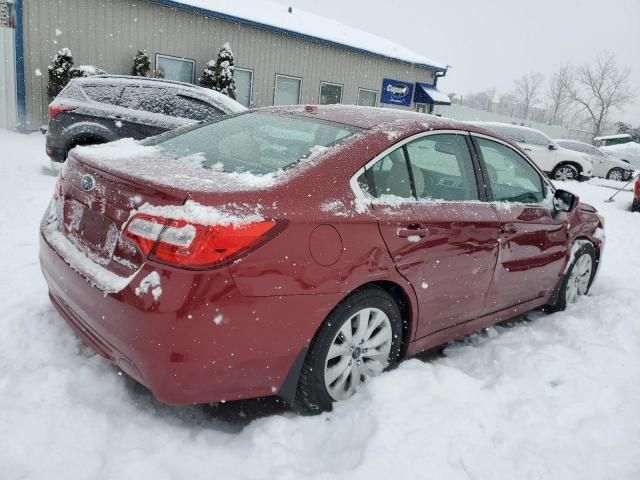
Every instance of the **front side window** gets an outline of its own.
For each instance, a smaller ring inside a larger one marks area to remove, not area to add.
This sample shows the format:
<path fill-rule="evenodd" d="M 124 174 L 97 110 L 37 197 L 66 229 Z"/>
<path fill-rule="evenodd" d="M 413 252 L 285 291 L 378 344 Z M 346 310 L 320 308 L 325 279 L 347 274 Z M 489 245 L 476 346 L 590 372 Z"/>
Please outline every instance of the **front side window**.
<path fill-rule="evenodd" d="M 239 103 L 248 108 L 251 108 L 252 94 L 253 72 L 254 71 L 235 67 L 233 74 L 236 87 L 236 99 Z"/>
<path fill-rule="evenodd" d="M 412 141 L 406 145 L 414 180 L 417 199 L 429 199 L 451 201 L 466 201 L 479 199 L 473 164 L 467 143 L 464 135 L 448 134 L 434 134 Z"/>
<path fill-rule="evenodd" d="M 546 146 L 554 142 L 550 139 L 540 132 L 535 131 L 531 130 L 523 130 L 524 142 L 525 143 L 533 145 Z"/>
<path fill-rule="evenodd" d="M 342 85 L 322 82 L 320 88 L 320 94 L 319 103 L 322 105 L 337 104 L 341 102 L 342 96 Z"/>
<path fill-rule="evenodd" d="M 503 202 L 534 203 L 542 202 L 545 196 L 545 190 L 543 181 L 540 175 L 530 163 L 514 150 L 500 143 L 482 138 L 477 138 L 478 145 L 485 163 L 494 200 Z"/>
<path fill-rule="evenodd" d="M 307 158 L 315 151 L 335 144 L 360 131 L 360 129 L 342 124 L 292 115 L 270 113 L 257 111 L 238 115 L 222 117 L 206 124 L 199 124 L 193 127 L 149 140 L 146 144 L 157 146 L 160 150 L 174 158 L 184 158 L 188 157 L 205 169 L 214 169 L 226 172 L 246 172 L 262 175 L 288 168 Z"/>
<path fill-rule="evenodd" d="M 300 103 L 301 84 L 302 80 L 299 78 L 281 75 L 276 75 L 274 99 L 274 105 L 296 105 Z"/>
<path fill-rule="evenodd" d="M 195 69 L 195 61 L 188 59 L 158 54 L 156 54 L 156 77 L 171 80 L 189 83 L 194 83 Z"/>
<path fill-rule="evenodd" d="M 377 100 L 377 91 L 361 88 L 359 88 L 358 95 L 357 105 L 375 107 Z"/>

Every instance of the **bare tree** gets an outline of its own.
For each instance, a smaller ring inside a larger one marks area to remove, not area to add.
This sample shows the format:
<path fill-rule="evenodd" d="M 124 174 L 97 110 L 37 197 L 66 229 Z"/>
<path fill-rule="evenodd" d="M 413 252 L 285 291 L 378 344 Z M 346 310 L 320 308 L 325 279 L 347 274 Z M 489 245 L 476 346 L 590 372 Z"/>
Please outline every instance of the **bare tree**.
<path fill-rule="evenodd" d="M 630 69 L 619 67 L 615 55 L 611 52 L 602 52 L 592 65 L 585 65 L 577 69 L 576 76 L 576 85 L 571 88 L 571 96 L 583 109 L 587 114 L 594 131 L 594 136 L 599 136 L 609 114 L 612 109 L 622 109 L 636 97 L 630 83 Z"/>
<path fill-rule="evenodd" d="M 541 92 L 541 89 L 544 78 L 542 74 L 535 72 L 531 72 L 528 74 L 523 76 L 519 79 L 515 80 L 516 89 L 515 92 L 523 108 L 523 113 L 524 119 L 527 119 L 530 107 L 536 104 L 538 98 Z"/>
<path fill-rule="evenodd" d="M 550 102 L 549 109 L 550 123 L 555 124 L 562 121 L 566 108 L 572 103 L 572 97 L 571 93 L 575 80 L 573 69 L 570 65 L 565 64 L 557 71 L 550 78 L 547 92 L 547 96 Z"/>

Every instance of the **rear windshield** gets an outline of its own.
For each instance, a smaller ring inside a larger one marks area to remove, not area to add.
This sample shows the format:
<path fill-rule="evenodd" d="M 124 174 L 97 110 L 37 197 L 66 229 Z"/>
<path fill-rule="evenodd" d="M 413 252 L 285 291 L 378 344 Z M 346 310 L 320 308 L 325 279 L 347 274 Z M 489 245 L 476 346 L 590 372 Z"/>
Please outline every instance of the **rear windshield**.
<path fill-rule="evenodd" d="M 233 116 L 228 116 L 205 124 L 201 124 L 150 140 L 145 144 L 155 146 L 175 158 L 191 157 L 203 167 L 230 172 L 246 172 L 254 174 L 266 174 L 290 167 L 307 158 L 313 153 L 325 147 L 329 147 L 361 130 L 347 125 L 317 119 L 269 112 L 250 112 Z"/>

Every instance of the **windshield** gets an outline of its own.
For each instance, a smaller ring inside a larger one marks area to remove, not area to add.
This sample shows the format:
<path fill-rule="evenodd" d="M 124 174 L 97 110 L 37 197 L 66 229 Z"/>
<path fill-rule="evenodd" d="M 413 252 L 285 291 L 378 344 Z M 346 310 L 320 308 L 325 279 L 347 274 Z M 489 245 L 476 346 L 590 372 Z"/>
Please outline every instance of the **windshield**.
<path fill-rule="evenodd" d="M 342 124 L 304 117 L 268 112 L 255 111 L 226 117 L 153 139 L 146 144 L 152 145 L 176 158 L 190 158 L 205 168 L 238 173 L 266 174 L 287 168 L 308 157 L 313 153 L 333 145 L 361 130 Z"/>

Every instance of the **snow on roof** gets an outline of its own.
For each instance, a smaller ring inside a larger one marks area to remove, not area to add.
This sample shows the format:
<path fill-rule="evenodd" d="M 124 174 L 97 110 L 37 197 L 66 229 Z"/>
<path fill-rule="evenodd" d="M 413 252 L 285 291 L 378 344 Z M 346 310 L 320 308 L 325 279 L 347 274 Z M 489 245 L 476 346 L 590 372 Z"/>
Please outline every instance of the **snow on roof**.
<path fill-rule="evenodd" d="M 246 0 L 240 1 L 218 0 L 150 0 L 156 3 L 177 8 L 188 6 L 201 10 L 202 14 L 213 14 L 231 21 L 247 24 L 252 24 L 259 28 L 269 27 L 280 31 L 285 34 L 300 34 L 333 43 L 337 46 L 349 47 L 422 66 L 434 68 L 438 70 L 447 71 L 446 66 L 416 53 L 409 49 L 392 41 L 341 23 L 335 20 L 295 8 L 290 12 L 286 6 L 270 0 Z"/>
<path fill-rule="evenodd" d="M 632 138 L 630 134 L 613 134 L 615 135 L 609 135 L 596 137 L 595 136 L 594 141 L 596 141 L 611 139 Z"/>

